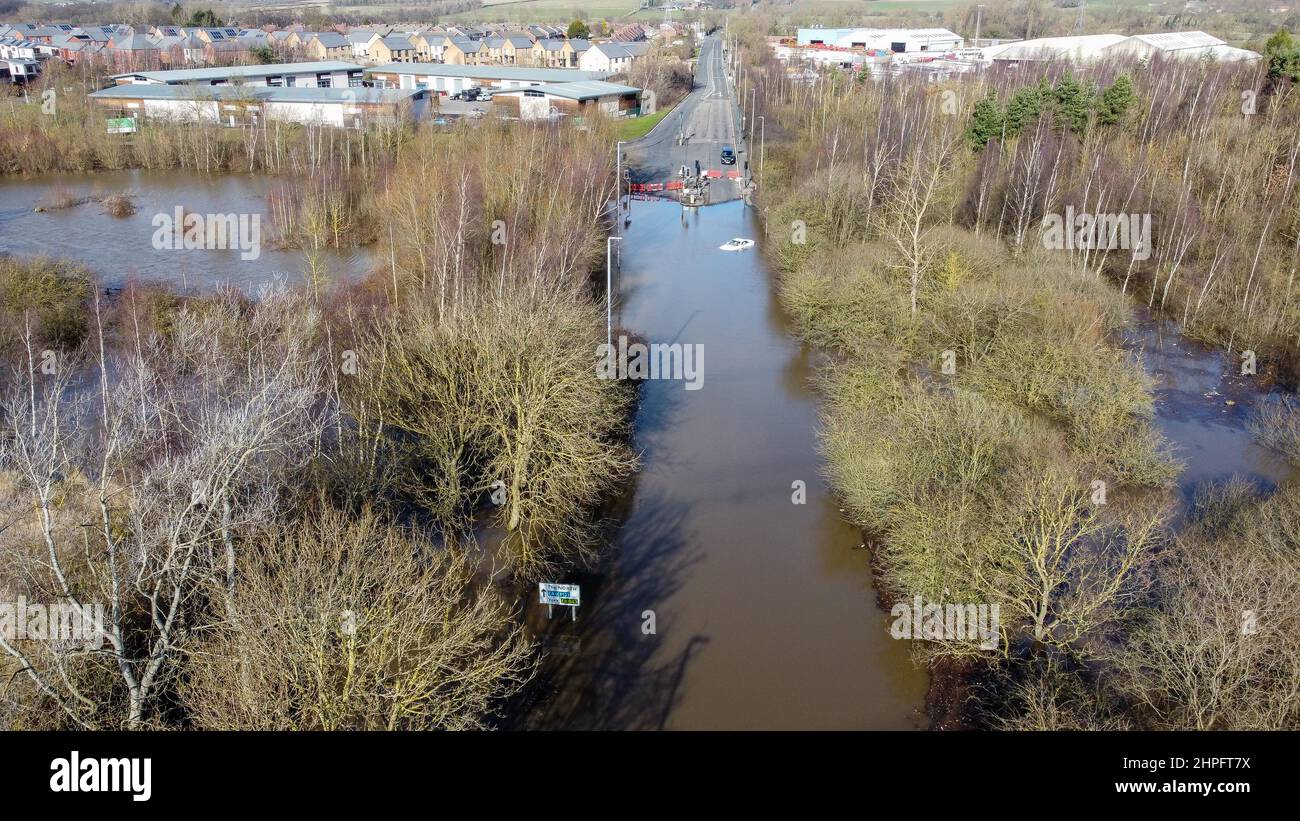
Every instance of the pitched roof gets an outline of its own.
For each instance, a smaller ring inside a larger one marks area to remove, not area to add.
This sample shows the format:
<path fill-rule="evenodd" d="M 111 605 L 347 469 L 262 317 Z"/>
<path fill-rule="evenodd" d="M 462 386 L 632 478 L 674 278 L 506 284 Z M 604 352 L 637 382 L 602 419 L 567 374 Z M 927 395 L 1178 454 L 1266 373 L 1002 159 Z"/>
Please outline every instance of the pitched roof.
<path fill-rule="evenodd" d="M 494 91 L 494 95 L 509 94 L 530 91 L 541 91 L 548 95 L 581 101 L 611 96 L 639 93 L 641 89 L 634 87 L 595 80 L 587 80 L 530 88 L 519 88 Z"/>
<path fill-rule="evenodd" d="M 598 51 L 609 59 L 632 59 L 645 53 L 645 49 L 635 47 L 630 43 L 607 42 L 592 45 L 591 48 Z"/>
<path fill-rule="evenodd" d="M 608 73 L 565 69 L 534 68 L 510 66 L 473 66 L 432 63 L 391 63 L 385 65 L 366 68 L 366 73 L 407 74 L 418 76 L 472 78 L 487 80 L 509 80 L 540 83 L 567 83 L 603 79 Z"/>
<path fill-rule="evenodd" d="M 315 34 L 310 40 L 319 42 L 324 48 L 346 48 L 349 44 L 348 40 L 340 34 L 336 32 L 321 32 Z"/>
<path fill-rule="evenodd" d="M 110 39 L 109 48 L 113 50 L 126 51 L 154 50 L 158 47 L 144 35 L 136 34 L 120 37 L 115 36 Z"/>
<path fill-rule="evenodd" d="M 316 61 L 296 63 L 246 66 L 217 67 L 154 71 L 133 72 L 116 75 L 111 79 L 141 77 L 156 83 L 167 84 L 189 83 L 252 78 L 289 74 L 299 74 L 333 72 L 348 70 L 360 70 L 363 66 L 345 61 Z"/>
<path fill-rule="evenodd" d="M 191 100 L 249 99 L 262 101 L 336 103 L 395 103 L 422 93 L 423 89 L 321 88 L 306 86 L 276 87 L 254 86 L 184 86 L 174 85 L 129 84 L 115 86 L 92 93 L 89 97 L 97 99 L 128 99 Z"/>

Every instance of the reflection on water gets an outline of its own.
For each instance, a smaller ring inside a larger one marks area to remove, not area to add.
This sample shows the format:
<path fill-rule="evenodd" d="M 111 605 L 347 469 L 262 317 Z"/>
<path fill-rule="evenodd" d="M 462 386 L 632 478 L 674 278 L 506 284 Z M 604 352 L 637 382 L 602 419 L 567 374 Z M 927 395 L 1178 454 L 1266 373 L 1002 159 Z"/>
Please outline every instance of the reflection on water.
<path fill-rule="evenodd" d="M 1179 481 L 1184 506 L 1192 501 L 1196 487 L 1207 482 L 1220 482 L 1236 474 L 1252 480 L 1269 490 L 1292 477 L 1295 469 L 1280 454 L 1257 443 L 1246 426 L 1262 404 L 1277 398 L 1272 392 L 1258 388 L 1256 376 L 1241 376 L 1239 363 L 1218 349 L 1211 349 L 1179 335 L 1170 322 L 1143 317 L 1129 336 L 1130 347 L 1140 348 L 1145 367 L 1155 381 L 1156 426 L 1174 446 L 1176 457 L 1185 465 Z"/>
<path fill-rule="evenodd" d="M 576 623 L 556 615 L 551 634 L 573 637 L 563 646 L 553 638 L 547 681 L 524 722 L 528 726 L 563 728 L 908 728 L 918 726 L 926 679 L 910 662 L 906 643 L 889 638 L 886 614 L 878 609 L 860 537 L 842 518 L 820 475 L 816 444 L 817 401 L 807 382 L 811 372 L 805 353 L 785 331 L 758 250 L 728 254 L 717 247 L 732 237 L 757 237 L 757 227 L 740 201 L 685 213 L 674 203 L 636 203 L 624 245 L 618 321 L 651 341 L 703 345 L 703 388 L 686 392 L 682 382 L 646 381 L 634 439 L 644 462 L 605 560 L 595 575 L 572 577 L 583 585 L 583 604 Z M 794 481 L 807 483 L 807 504 L 792 503 Z M 533 595 L 530 619 L 546 627 L 546 616 Z M 655 633 L 644 632 L 652 612 Z"/>
<path fill-rule="evenodd" d="M 209 290 L 219 283 L 229 283 L 245 289 L 278 276 L 291 283 L 302 282 L 305 261 L 301 250 L 272 250 L 269 240 L 272 232 L 265 196 L 273 181 L 273 177 L 230 174 L 206 175 L 185 171 L 134 170 L 83 175 L 49 175 L 25 179 L 0 179 L 0 253 L 74 258 L 99 275 L 105 285 L 118 286 L 128 280 L 169 282 L 184 289 Z M 243 259 L 240 250 L 155 250 L 153 217 L 158 214 L 173 215 L 178 206 L 195 214 L 259 214 L 262 247 L 257 259 Z M 64 190 L 77 199 L 130 191 L 137 212 L 121 219 L 107 214 L 99 203 L 92 201 L 69 208 L 38 212 L 33 209 L 45 199 Z M 357 279 L 369 269 L 372 257 L 366 249 L 346 249 L 324 255 L 329 278 Z"/>

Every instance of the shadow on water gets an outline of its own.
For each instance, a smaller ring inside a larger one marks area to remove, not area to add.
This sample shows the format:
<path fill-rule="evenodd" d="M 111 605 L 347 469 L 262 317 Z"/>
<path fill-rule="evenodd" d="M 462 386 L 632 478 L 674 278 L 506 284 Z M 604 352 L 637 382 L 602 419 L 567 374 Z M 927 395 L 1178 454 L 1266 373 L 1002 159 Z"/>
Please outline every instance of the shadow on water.
<path fill-rule="evenodd" d="M 636 542 L 619 561 L 608 562 L 597 572 L 572 574 L 571 581 L 582 585 L 583 601 L 578 621 L 573 622 L 565 608 L 558 608 L 550 621 L 534 596 L 529 607 L 529 623 L 538 634 L 546 655 L 537 681 L 531 686 L 526 703 L 513 709 L 518 718 L 508 726 L 513 729 L 622 730 L 661 729 L 679 699 L 680 686 L 692 657 L 709 643 L 706 635 L 686 635 L 683 650 L 665 655 L 661 651 L 665 642 L 675 637 L 673 625 L 657 618 L 652 625 L 643 614 L 657 603 L 676 595 L 694 560 L 679 530 L 690 511 L 678 504 L 640 496 Z"/>

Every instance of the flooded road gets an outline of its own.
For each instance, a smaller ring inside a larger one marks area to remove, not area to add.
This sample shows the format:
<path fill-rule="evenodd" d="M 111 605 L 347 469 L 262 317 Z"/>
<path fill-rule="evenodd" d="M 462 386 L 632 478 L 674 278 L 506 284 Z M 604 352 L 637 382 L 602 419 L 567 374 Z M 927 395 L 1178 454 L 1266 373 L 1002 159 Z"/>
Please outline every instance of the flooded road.
<path fill-rule="evenodd" d="M 577 622 L 557 621 L 547 642 L 552 663 L 525 726 L 580 729 L 833 728 L 917 728 L 927 679 L 909 660 L 907 643 L 889 638 L 887 614 L 878 609 L 860 535 L 845 523 L 821 478 L 816 438 L 818 403 L 810 386 L 808 354 L 788 335 L 758 249 L 732 254 L 717 249 L 731 237 L 757 237 L 759 229 L 744 204 L 738 201 L 686 212 L 674 202 L 636 202 L 625 238 L 617 322 L 651 341 L 703 346 L 703 386 L 689 392 L 682 381 L 646 380 L 633 438 L 644 464 L 599 574 L 565 579 L 582 583 L 583 599 Z M 792 503 L 795 481 L 807 483 L 806 504 Z"/>
<path fill-rule="evenodd" d="M 131 170 L 82 175 L 69 174 L 0 179 L 0 253 L 69 258 L 83 263 L 108 286 L 119 286 L 128 280 L 169 282 L 184 290 L 210 290 L 219 283 L 229 283 L 245 289 L 279 276 L 289 283 L 302 283 L 306 262 L 302 250 L 276 249 L 271 245 L 272 224 L 267 214 L 266 194 L 275 182 L 274 177 L 230 174 L 207 175 L 183 171 Z M 155 249 L 153 217 L 159 214 L 173 215 L 178 205 L 188 213 L 258 215 L 261 246 L 256 258 L 247 260 L 239 249 Z M 36 206 L 63 192 L 75 198 L 104 196 L 129 191 L 137 212 L 124 218 L 108 215 L 101 204 L 93 201 L 67 208 L 36 212 Z M 327 278 L 360 278 L 371 266 L 371 253 L 364 248 L 325 252 Z"/>

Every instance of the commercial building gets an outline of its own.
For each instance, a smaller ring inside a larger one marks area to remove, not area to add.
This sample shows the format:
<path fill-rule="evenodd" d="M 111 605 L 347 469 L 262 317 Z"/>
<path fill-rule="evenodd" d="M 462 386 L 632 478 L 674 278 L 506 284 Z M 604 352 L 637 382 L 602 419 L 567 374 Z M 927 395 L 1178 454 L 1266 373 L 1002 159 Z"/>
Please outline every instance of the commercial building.
<path fill-rule="evenodd" d="M 981 49 L 984 59 L 994 62 L 1012 63 L 1066 60 L 1078 63 L 1087 63 L 1109 58 L 1150 59 L 1157 56 L 1170 59 L 1196 59 L 1252 61 L 1262 58 L 1254 52 L 1229 46 L 1222 40 L 1200 31 L 1190 31 L 1130 36 L 1113 34 L 1041 38 L 1000 44 Z"/>
<path fill-rule="evenodd" d="M 446 64 L 394 63 L 366 69 L 366 76 L 378 88 L 425 89 L 450 94 L 477 87 L 488 90 L 498 90 L 539 86 L 549 86 L 593 80 L 603 80 L 606 74 L 567 69 L 530 68 L 507 66 L 473 66 Z"/>
<path fill-rule="evenodd" d="M 418 119 L 428 116 L 428 92 L 423 90 L 348 88 L 242 86 L 229 85 L 209 86 L 150 84 L 128 84 L 111 87 L 88 95 L 96 104 L 117 116 L 217 123 L 233 126 L 269 121 L 278 121 L 344 127 L 360 127 L 369 122 L 407 116 Z"/>
<path fill-rule="evenodd" d="M 496 92 L 492 96 L 494 113 L 530 120 L 547 119 L 558 116 L 581 117 L 597 110 L 608 116 L 636 116 L 640 110 L 640 89 L 633 87 L 596 80 L 584 81 L 510 89 Z"/>
<path fill-rule="evenodd" d="M 797 30 L 797 45 L 802 47 L 817 46 L 867 51 L 886 51 L 896 53 L 946 53 L 963 48 L 964 40 L 960 35 L 943 28 L 908 29 L 837 28 L 833 29 L 813 28 Z"/>
<path fill-rule="evenodd" d="M 1157 56 L 1174 59 L 1198 59 L 1236 61 L 1253 61 L 1261 59 L 1261 55 L 1255 52 L 1230 46 L 1220 39 L 1201 31 L 1188 31 L 1135 35 L 1107 49 L 1109 54 L 1147 59 Z"/>
<path fill-rule="evenodd" d="M 221 86 L 237 84 L 246 86 L 340 88 L 361 86 L 363 67 L 355 63 L 343 61 L 316 61 L 297 63 L 218 67 L 155 71 L 138 71 L 115 75 L 111 78 L 119 85 L 134 84 Z"/>

